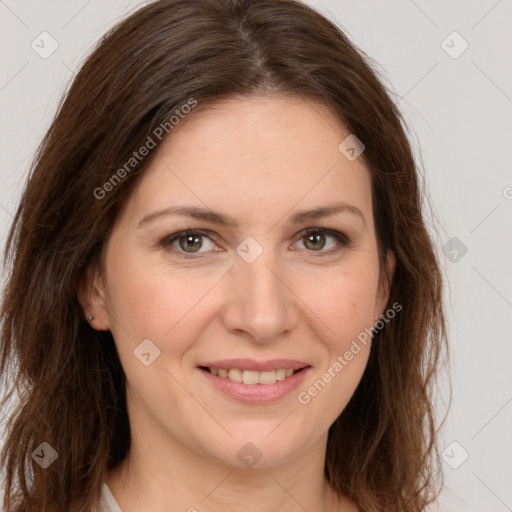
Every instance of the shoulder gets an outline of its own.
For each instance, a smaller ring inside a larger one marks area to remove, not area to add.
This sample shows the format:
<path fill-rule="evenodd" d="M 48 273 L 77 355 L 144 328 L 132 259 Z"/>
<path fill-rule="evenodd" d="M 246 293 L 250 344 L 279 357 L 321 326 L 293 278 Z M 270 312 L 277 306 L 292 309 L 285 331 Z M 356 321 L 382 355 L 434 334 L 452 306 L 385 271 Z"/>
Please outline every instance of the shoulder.
<path fill-rule="evenodd" d="M 91 512 L 123 512 L 112 493 L 108 485 L 104 481 L 102 488 L 100 499 L 96 508 Z"/>

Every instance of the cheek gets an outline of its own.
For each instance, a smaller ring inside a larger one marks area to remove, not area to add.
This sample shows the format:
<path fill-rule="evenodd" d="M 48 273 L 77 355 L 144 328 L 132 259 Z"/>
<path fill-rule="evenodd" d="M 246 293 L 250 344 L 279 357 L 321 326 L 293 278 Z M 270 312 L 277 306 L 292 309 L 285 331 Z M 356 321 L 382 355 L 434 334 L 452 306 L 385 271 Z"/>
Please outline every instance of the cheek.
<path fill-rule="evenodd" d="M 361 266 L 356 270 L 352 268 L 336 270 L 328 274 L 319 274 L 312 280 L 305 281 L 301 284 L 299 294 L 310 310 L 309 316 L 312 318 L 316 317 L 315 324 L 325 324 L 325 343 L 338 352 L 346 350 L 346 346 L 361 332 L 373 325 L 377 283 L 377 275 L 372 266 Z M 311 281 L 315 283 L 312 287 Z"/>
<path fill-rule="evenodd" d="M 309 292 L 307 302 L 314 314 L 308 315 L 317 326 L 316 331 L 320 336 L 326 354 L 310 378 L 300 389 L 297 396 L 299 407 L 305 407 L 312 422 L 321 418 L 325 428 L 329 427 L 344 409 L 358 386 L 367 364 L 371 346 L 371 328 L 373 321 L 377 276 L 372 267 L 360 268 L 358 272 L 338 272 L 329 279 L 318 279 L 316 293 Z"/>
<path fill-rule="evenodd" d="M 112 332 L 124 351 L 132 350 L 145 339 L 151 339 L 163 352 L 179 354 L 186 349 L 191 340 L 197 338 L 206 317 L 204 308 L 223 272 L 217 271 L 206 272 L 189 268 L 171 269 L 159 263 L 150 264 L 142 257 L 123 260 L 122 264 L 117 265 L 112 260 L 109 281 L 108 309 L 111 317 Z"/>
<path fill-rule="evenodd" d="M 172 351 L 177 352 L 184 349 L 189 340 L 197 337 L 216 311 L 223 308 L 223 293 L 227 291 L 221 281 L 226 269 L 216 269 L 186 268 L 186 263 L 179 269 L 162 266 L 162 262 L 150 264 L 142 257 L 124 258 L 122 262 L 115 262 L 115 255 L 110 262 L 108 308 L 113 320 L 113 329 L 124 339 L 129 335 L 135 345 L 148 338 L 169 349 L 168 339 L 172 339 Z M 377 275 L 373 265 L 361 258 L 357 265 L 314 271 L 305 274 L 298 271 L 288 274 L 285 278 L 298 298 L 295 305 L 303 319 L 312 324 L 313 329 L 331 349 L 338 353 L 346 351 L 346 345 L 362 331 L 373 323 Z"/>
<path fill-rule="evenodd" d="M 363 280 L 363 273 L 356 276 L 338 275 L 338 279 L 325 280 L 323 291 L 316 296 L 316 305 L 311 308 L 319 318 L 314 320 L 316 327 L 316 334 L 320 336 L 325 354 L 318 363 L 311 376 L 298 391 L 296 399 L 307 429 L 327 430 L 346 407 L 359 384 L 367 364 L 371 346 L 371 332 L 374 298 L 374 286 L 370 272 Z"/>

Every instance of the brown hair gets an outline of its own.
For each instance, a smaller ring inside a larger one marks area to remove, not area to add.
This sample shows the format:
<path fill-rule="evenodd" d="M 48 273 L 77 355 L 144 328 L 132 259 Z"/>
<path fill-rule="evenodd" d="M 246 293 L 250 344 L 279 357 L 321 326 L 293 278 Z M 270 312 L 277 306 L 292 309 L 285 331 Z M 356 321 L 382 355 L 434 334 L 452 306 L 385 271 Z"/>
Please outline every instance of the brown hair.
<path fill-rule="evenodd" d="M 419 511 L 438 497 L 440 476 L 432 392 L 446 339 L 440 266 L 423 219 L 419 174 L 400 112 L 363 52 L 355 48 L 339 28 L 311 8 L 295 0 L 160 0 L 141 8 L 104 35 L 75 78 L 39 148 L 4 250 L 9 276 L 3 296 L 0 371 L 6 382 L 13 377 L 4 404 L 17 392 L 21 403 L 9 417 L 5 446 L 2 455 L 6 478 L 4 506 L 13 512 L 90 511 L 99 496 L 104 476 L 124 459 L 130 447 L 130 433 L 125 401 L 125 378 L 111 333 L 90 328 L 77 297 L 77 287 L 86 270 L 98 264 L 102 248 L 120 209 L 151 162 L 154 150 L 99 199 L 97 192 L 163 122 L 193 97 L 198 103 L 197 110 L 225 98 L 256 93 L 292 95 L 327 105 L 343 125 L 367 146 L 361 157 L 371 173 L 373 206 L 381 265 L 387 248 L 395 252 L 397 261 L 388 303 L 401 303 L 404 310 L 376 334 L 365 373 L 352 399 L 329 430 L 325 474 L 334 489 L 356 501 L 361 511 Z M 58 462 L 44 470 L 30 458 L 31 452 L 45 440 L 58 452 Z"/>

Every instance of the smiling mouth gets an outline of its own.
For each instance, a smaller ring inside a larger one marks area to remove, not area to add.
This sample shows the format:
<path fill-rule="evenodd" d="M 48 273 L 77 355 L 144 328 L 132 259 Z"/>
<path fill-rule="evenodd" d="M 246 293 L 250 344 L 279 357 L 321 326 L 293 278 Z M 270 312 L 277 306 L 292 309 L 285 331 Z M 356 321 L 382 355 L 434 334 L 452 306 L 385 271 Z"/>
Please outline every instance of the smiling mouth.
<path fill-rule="evenodd" d="M 285 369 L 287 368 L 267 371 L 244 370 L 236 369 L 216 368 L 201 366 L 199 368 L 204 371 L 208 372 L 215 376 L 233 381 L 233 382 L 242 383 L 250 385 L 266 385 L 273 384 L 279 381 L 283 381 L 294 374 L 304 370 L 308 366 L 297 369 Z"/>

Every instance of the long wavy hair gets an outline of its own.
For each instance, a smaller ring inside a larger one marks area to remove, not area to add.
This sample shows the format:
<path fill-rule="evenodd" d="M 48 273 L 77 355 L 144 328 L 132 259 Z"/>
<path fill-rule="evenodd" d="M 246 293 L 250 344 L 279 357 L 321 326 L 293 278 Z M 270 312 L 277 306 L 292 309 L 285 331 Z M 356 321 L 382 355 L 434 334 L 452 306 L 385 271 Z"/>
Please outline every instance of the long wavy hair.
<path fill-rule="evenodd" d="M 421 170 L 416 163 L 403 116 L 369 57 L 355 46 L 336 25 L 310 7 L 295 0 L 159 0 L 143 6 L 108 32 L 96 46 L 70 85 L 37 152 L 9 233 L 5 249 L 6 280 L 1 307 L 0 370 L 5 387 L 4 408 L 17 396 L 18 403 L 7 414 L 2 462 L 5 483 L 4 508 L 14 512 L 90 512 L 97 503 L 106 474 L 122 462 L 130 448 L 130 431 L 125 399 L 125 376 L 110 331 L 96 331 L 86 321 L 76 290 L 87 269 L 98 265 L 105 241 L 121 208 L 149 166 L 156 151 L 152 151 L 105 194 L 98 193 L 151 134 L 193 97 L 199 110 L 231 96 L 256 94 L 285 94 L 328 106 L 340 122 L 366 145 L 361 157 L 371 173 L 373 212 L 382 272 L 386 250 L 393 249 L 397 259 L 388 302 L 401 304 L 404 310 L 375 335 L 367 367 L 351 401 L 329 429 L 324 473 L 333 488 L 355 501 L 362 512 L 419 512 L 438 497 L 442 485 L 437 438 L 439 432 L 432 395 L 447 350 L 440 261 L 427 228 Z M 30 455 L 44 441 L 58 452 L 58 462 L 43 470 Z"/>

